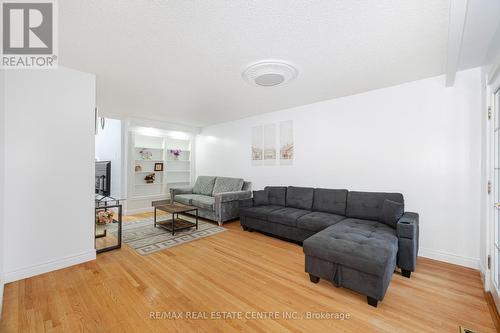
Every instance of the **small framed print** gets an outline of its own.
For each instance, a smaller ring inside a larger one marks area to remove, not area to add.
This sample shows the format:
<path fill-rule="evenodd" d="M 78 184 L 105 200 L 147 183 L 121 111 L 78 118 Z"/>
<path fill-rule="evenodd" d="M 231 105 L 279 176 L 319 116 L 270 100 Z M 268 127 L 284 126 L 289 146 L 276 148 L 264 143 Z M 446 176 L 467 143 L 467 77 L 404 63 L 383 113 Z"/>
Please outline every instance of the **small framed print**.
<path fill-rule="evenodd" d="M 164 164 L 162 163 L 155 163 L 154 170 L 155 171 L 163 171 L 164 169 Z"/>

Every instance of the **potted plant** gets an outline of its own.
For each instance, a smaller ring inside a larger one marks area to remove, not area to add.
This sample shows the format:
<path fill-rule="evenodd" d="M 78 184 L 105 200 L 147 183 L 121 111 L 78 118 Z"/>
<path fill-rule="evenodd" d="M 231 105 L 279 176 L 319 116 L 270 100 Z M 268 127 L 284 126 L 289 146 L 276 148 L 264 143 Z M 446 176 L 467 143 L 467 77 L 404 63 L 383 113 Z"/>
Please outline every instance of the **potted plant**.
<path fill-rule="evenodd" d="M 175 160 L 178 160 L 180 155 L 182 151 L 181 149 L 171 149 L 170 152 L 173 156 Z"/>

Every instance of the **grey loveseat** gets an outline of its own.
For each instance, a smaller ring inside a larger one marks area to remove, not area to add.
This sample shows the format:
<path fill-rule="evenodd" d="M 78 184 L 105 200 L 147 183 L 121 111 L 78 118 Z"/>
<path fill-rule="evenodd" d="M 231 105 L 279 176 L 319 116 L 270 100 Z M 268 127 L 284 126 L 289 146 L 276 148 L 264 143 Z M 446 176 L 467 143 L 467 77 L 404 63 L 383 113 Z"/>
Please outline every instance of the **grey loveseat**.
<path fill-rule="evenodd" d="M 251 183 L 238 178 L 203 176 L 199 176 L 193 187 L 175 188 L 170 188 L 170 194 L 173 201 L 188 205 L 194 206 L 199 208 L 199 216 L 208 219 L 215 221 L 220 225 L 229 220 L 235 219 L 239 217 L 239 200 L 246 199 L 251 197 Z"/>
<path fill-rule="evenodd" d="M 305 269 L 309 274 L 312 282 L 317 283 L 322 277 L 337 285 L 351 289 L 367 296 L 368 303 L 373 306 L 383 299 L 396 266 L 400 268 L 403 276 L 410 278 L 411 272 L 415 270 L 418 248 L 419 228 L 418 230 L 419 217 L 417 213 L 404 212 L 404 202 L 403 195 L 399 193 L 357 192 L 345 190 L 293 187 L 267 187 L 262 191 L 254 191 L 253 199 L 247 199 L 240 202 L 240 219 L 243 229 L 250 231 L 256 230 L 303 244 L 303 250 L 305 254 Z"/>

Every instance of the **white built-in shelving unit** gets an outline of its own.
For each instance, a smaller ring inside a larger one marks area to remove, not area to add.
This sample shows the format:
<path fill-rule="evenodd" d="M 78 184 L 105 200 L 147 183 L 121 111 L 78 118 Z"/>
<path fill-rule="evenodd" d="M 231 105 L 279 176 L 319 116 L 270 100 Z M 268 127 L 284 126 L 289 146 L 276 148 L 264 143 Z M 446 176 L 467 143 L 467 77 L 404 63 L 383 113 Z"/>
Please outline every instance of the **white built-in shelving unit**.
<path fill-rule="evenodd" d="M 187 140 L 171 139 L 166 141 L 167 150 L 166 154 L 168 167 L 166 171 L 167 179 L 167 187 L 169 188 L 173 187 L 188 186 L 191 182 L 191 142 Z M 170 151 L 180 149 L 181 151 L 180 155 L 177 157 Z"/>
<path fill-rule="evenodd" d="M 169 193 L 169 189 L 173 187 L 178 187 L 189 186 L 192 181 L 192 138 L 187 135 L 182 139 L 169 136 L 168 133 L 158 133 L 154 135 L 131 131 L 129 134 L 129 147 L 128 188 L 129 212 L 139 211 L 151 206 L 151 201 L 168 198 Z M 145 177 L 150 174 L 155 174 L 155 181 L 152 183 L 147 183 Z M 155 163 L 163 163 L 163 171 L 155 171 Z M 181 151 L 178 157 L 173 154 L 171 150 L 179 150 Z"/>

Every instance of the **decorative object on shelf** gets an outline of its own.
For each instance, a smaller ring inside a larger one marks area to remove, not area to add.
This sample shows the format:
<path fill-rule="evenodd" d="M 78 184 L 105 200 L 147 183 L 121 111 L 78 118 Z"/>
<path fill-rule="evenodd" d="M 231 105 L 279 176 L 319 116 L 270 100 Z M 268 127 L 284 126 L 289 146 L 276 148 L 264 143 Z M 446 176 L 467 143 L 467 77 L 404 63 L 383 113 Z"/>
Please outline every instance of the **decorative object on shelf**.
<path fill-rule="evenodd" d="M 164 170 L 164 166 L 163 163 L 155 163 L 154 170 L 155 171 L 162 171 Z"/>
<path fill-rule="evenodd" d="M 142 171 L 142 167 L 140 165 L 136 165 L 135 168 L 135 172 L 141 172 Z"/>
<path fill-rule="evenodd" d="M 148 174 L 144 179 L 145 180 L 147 184 L 151 184 L 155 182 L 155 177 L 156 177 L 155 173 L 150 173 L 152 174 Z"/>
<path fill-rule="evenodd" d="M 172 149 L 168 151 L 173 155 L 173 156 L 175 160 L 179 160 L 178 159 L 182 151 L 181 149 Z"/>
<path fill-rule="evenodd" d="M 140 150 L 139 153 L 140 154 L 142 159 L 145 160 L 151 160 L 152 158 L 152 152 L 148 150 L 145 148 L 144 148 Z"/>

